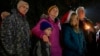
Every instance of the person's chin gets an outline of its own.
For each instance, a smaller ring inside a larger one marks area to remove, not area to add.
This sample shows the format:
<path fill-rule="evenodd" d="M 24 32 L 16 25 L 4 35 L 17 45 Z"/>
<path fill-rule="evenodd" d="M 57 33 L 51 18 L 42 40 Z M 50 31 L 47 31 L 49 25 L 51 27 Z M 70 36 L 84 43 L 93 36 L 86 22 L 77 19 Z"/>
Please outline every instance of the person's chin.
<path fill-rule="evenodd" d="M 77 27 L 77 23 L 76 25 L 72 25 L 75 27 Z"/>

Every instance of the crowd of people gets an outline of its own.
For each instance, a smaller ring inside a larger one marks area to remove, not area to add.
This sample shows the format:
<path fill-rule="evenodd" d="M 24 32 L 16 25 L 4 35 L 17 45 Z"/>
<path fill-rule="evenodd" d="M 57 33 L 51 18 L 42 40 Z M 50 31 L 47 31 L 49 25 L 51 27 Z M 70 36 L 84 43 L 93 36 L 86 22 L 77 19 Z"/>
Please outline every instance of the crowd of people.
<path fill-rule="evenodd" d="M 76 11 L 74 11 L 70 10 L 65 13 L 61 18 L 60 20 L 58 17 L 60 11 L 57 5 L 52 5 L 48 7 L 46 13 L 43 14 L 40 18 L 39 22 L 31 29 L 30 28 L 27 20 L 26 19 L 26 15 L 29 9 L 29 4 L 26 2 L 21 0 L 21 1 L 18 2 L 17 5 L 16 9 L 12 9 L 12 14 L 9 12 L 5 11 L 1 13 L 2 23 L 1 21 L 0 30 L 0 56 L 100 56 L 99 51 L 100 53 L 100 25 L 99 23 L 98 27 L 94 27 L 94 25 L 92 21 L 86 17 L 86 15 L 84 7 L 81 6 L 76 9 Z M 36 43 L 33 45 L 31 44 Z"/>

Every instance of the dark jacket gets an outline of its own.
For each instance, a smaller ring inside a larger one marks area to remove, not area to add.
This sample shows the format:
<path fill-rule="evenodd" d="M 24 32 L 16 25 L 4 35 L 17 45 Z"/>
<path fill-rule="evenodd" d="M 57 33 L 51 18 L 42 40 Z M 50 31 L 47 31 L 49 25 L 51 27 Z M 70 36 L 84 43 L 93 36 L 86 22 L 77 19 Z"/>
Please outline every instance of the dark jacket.
<path fill-rule="evenodd" d="M 1 32 L 1 36 L 0 34 L 1 38 L 0 36 L 2 50 L 3 50 L 5 55 L 8 56 L 29 56 L 29 50 L 30 46 L 29 37 L 29 26 L 27 21 L 24 16 L 23 16 L 15 10 L 14 12 L 13 10 L 13 14 L 2 21 L 1 30 L 0 28 Z"/>
<path fill-rule="evenodd" d="M 87 45 L 86 43 L 87 52 L 86 55 L 89 56 L 95 56 L 96 54 L 96 32 L 95 32 L 93 23 L 91 23 L 93 22 L 88 19 L 86 18 L 82 21 L 80 21 L 80 27 L 82 30 L 84 34 Z M 84 29 L 85 24 L 84 23 L 91 25 L 90 26 L 94 31 L 88 31 Z"/>
<path fill-rule="evenodd" d="M 84 20 L 79 22 L 80 27 L 82 30 L 84 34 L 85 38 L 88 44 L 89 43 L 90 43 L 95 40 L 96 43 L 96 37 L 92 36 L 95 34 L 95 30 L 94 32 L 86 30 L 84 26 L 85 26 L 85 24 L 91 25 L 90 26 L 94 31 L 94 26 L 92 22 L 93 21 L 88 20 L 90 19 L 85 18 Z M 93 39 L 94 39 L 94 40 L 93 41 Z"/>
<path fill-rule="evenodd" d="M 33 56 L 50 56 L 50 45 L 42 40 L 43 39 L 38 39 L 38 40 L 34 48 L 33 52 Z"/>
<path fill-rule="evenodd" d="M 64 51 L 64 56 L 82 56 L 84 54 L 85 46 L 85 40 L 83 34 L 81 30 L 79 31 L 81 32 L 77 33 L 73 30 L 73 26 L 72 28 L 69 24 L 65 24 L 63 25 L 62 26 L 62 32 L 64 40 L 64 46 L 65 44 Z"/>

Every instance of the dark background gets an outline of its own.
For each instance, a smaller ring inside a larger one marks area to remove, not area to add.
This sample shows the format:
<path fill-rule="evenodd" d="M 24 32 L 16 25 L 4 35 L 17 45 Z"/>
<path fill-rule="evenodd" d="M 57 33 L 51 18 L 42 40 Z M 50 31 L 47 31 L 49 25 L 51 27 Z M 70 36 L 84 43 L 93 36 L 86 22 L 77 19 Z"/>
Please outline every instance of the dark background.
<path fill-rule="evenodd" d="M 29 22 L 31 29 L 35 24 L 36 26 L 36 24 L 39 20 L 39 19 L 42 14 L 46 9 L 49 5 L 56 4 L 59 8 L 60 12 L 58 17 L 61 18 L 63 14 L 67 12 L 68 10 L 73 9 L 71 10 L 76 10 L 76 8 L 80 6 L 84 6 L 86 11 L 86 16 L 93 21 L 94 25 L 96 22 L 100 22 L 100 13 L 99 15 L 100 11 L 100 0 L 23 0 L 26 1 L 29 3 L 30 7 L 29 12 L 27 14 L 28 18 L 27 16 L 27 19 Z M 9 11 L 10 12 L 12 8 L 15 8 L 16 6 L 17 1 L 20 1 L 18 0 L 0 0 L 0 13 L 3 11 Z M 1 18 L 0 20 L 1 22 Z"/>

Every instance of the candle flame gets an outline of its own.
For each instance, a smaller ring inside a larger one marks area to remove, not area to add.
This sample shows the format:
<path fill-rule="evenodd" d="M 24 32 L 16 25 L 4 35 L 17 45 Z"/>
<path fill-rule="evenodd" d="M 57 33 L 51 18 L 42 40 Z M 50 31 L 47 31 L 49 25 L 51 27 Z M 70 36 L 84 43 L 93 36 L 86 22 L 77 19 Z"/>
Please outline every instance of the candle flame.
<path fill-rule="evenodd" d="M 90 29 L 90 25 L 86 24 L 85 25 L 85 29 L 88 30 Z"/>

